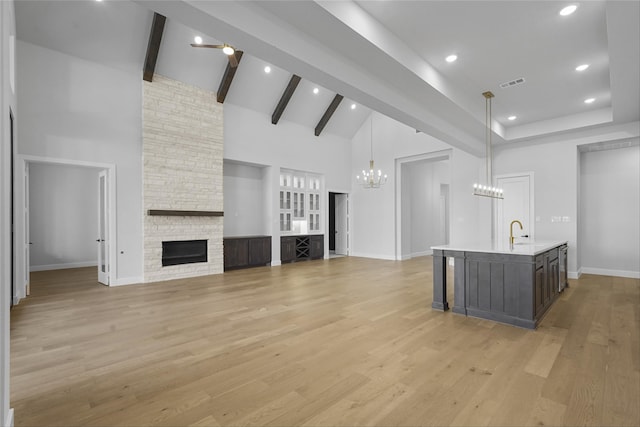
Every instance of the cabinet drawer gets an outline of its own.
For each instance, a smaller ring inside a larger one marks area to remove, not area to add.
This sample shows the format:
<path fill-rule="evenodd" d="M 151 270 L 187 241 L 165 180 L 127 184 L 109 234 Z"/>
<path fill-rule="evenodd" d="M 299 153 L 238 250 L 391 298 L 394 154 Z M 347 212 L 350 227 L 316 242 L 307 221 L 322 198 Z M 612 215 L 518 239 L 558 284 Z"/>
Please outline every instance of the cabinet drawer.
<path fill-rule="evenodd" d="M 542 253 L 541 255 L 537 255 L 535 259 L 536 267 L 536 269 L 543 267 L 544 263 L 544 256 Z"/>
<path fill-rule="evenodd" d="M 559 251 L 558 248 L 555 248 L 551 250 L 547 252 L 547 254 L 550 262 L 558 258 Z"/>

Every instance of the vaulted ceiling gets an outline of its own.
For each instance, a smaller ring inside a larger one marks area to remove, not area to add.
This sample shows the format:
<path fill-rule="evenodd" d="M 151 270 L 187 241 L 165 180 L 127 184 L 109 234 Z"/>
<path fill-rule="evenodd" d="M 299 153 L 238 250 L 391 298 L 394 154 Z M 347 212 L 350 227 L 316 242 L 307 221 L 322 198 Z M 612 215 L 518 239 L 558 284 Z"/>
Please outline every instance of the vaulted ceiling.
<path fill-rule="evenodd" d="M 572 131 L 640 121 L 640 3 L 636 1 L 512 1 L 179 1 L 157 0 L 121 1 L 16 1 L 18 39 L 114 67 L 141 72 L 154 10 L 168 17 L 155 71 L 160 74 L 216 91 L 228 60 L 221 51 L 190 48 L 194 35 L 201 35 L 206 43 L 228 43 L 245 52 L 226 101 L 271 115 L 294 73 L 302 78 L 281 118 L 314 129 L 336 93 L 345 97 L 324 130 L 350 139 L 373 109 L 475 155 L 484 152 L 485 102 L 482 91 L 493 91 L 494 142 L 513 143 Z M 577 10 L 569 16 L 561 16 L 558 11 L 569 4 L 577 4 Z M 500 84 L 522 78 L 524 83 L 502 89 Z M 444 60 L 451 53 L 459 57 L 452 63 Z M 580 64 L 590 64 L 584 72 L 574 70 Z"/>

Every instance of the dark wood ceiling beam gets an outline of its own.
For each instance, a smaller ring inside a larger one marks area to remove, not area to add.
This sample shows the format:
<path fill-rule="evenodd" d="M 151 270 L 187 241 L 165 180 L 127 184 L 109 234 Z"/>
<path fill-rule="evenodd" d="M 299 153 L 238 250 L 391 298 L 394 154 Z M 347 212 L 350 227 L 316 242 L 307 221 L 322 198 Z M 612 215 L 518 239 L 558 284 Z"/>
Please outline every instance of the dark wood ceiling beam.
<path fill-rule="evenodd" d="M 343 99 L 344 98 L 341 94 L 336 94 L 330 105 L 328 107 L 315 129 L 315 136 L 319 136 L 322 131 L 331 117 L 334 113 Z"/>
<path fill-rule="evenodd" d="M 231 85 L 243 54 L 243 51 L 235 50 L 235 59 L 237 62 L 237 66 L 232 66 L 230 60 L 227 64 L 222 80 L 218 89 L 217 96 L 217 102 L 222 103 L 223 104 Z"/>
<path fill-rule="evenodd" d="M 274 111 L 272 115 L 272 124 L 277 124 L 280 118 L 288 104 L 298 85 L 301 79 L 301 77 L 297 75 L 293 74 Z"/>
<path fill-rule="evenodd" d="M 158 13 L 154 13 L 146 55 L 143 70 L 143 80 L 152 82 L 154 72 L 160 48 L 166 17 Z"/>

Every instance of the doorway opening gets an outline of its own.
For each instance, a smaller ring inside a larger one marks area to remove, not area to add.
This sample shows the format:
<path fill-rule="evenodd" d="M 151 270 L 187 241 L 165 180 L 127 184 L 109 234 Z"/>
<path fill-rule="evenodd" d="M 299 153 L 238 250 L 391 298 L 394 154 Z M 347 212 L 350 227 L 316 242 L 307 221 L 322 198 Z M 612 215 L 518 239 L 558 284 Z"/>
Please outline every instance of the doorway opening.
<path fill-rule="evenodd" d="M 573 248 L 569 247 L 569 264 L 577 265 L 569 275 L 569 278 L 579 278 L 581 274 L 589 274 L 622 277 L 636 279 L 640 278 L 640 194 L 638 186 L 640 179 L 640 143 L 636 140 L 631 140 L 589 144 L 578 146 L 577 236 L 576 255 L 572 256 L 571 252 Z M 573 219 L 567 217 L 552 217 L 552 221 L 568 222 Z"/>
<path fill-rule="evenodd" d="M 449 244 L 450 228 L 450 186 L 451 180 L 450 151 L 441 151 L 432 153 L 404 158 L 396 159 L 396 191 L 399 196 L 396 203 L 396 259 L 403 260 L 421 256 L 427 256 L 432 254 L 431 246 Z"/>
<path fill-rule="evenodd" d="M 45 271 L 89 267 L 94 268 L 97 273 L 95 282 L 109 286 L 111 279 L 111 264 L 115 257 L 115 223 L 115 165 L 31 156 L 18 156 L 24 172 L 15 177 L 23 182 L 16 184 L 16 189 L 24 189 L 17 196 L 16 206 L 21 206 L 22 215 L 16 215 L 17 245 L 17 277 L 21 277 L 16 286 L 17 299 L 23 298 L 30 294 L 30 272 L 35 271 Z"/>
<path fill-rule="evenodd" d="M 329 192 L 328 214 L 329 220 L 328 238 L 329 244 L 329 257 L 332 258 L 346 256 L 349 254 L 349 223 L 348 219 L 349 215 L 348 198 L 348 194 L 344 193 Z"/>

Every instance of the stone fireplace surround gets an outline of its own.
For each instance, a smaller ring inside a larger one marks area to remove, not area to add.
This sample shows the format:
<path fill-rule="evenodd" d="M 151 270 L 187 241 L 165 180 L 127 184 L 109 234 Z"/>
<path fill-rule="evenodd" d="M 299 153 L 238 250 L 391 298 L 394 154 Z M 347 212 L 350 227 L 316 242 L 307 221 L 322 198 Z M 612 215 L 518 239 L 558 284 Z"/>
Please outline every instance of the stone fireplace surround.
<path fill-rule="evenodd" d="M 215 93 L 207 91 L 155 74 L 152 82 L 144 81 L 143 104 L 143 157 L 144 243 L 144 282 L 150 282 L 223 273 L 223 106 L 217 103 Z M 162 266 L 162 241 L 198 240 L 207 239 L 207 262 Z"/>

